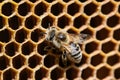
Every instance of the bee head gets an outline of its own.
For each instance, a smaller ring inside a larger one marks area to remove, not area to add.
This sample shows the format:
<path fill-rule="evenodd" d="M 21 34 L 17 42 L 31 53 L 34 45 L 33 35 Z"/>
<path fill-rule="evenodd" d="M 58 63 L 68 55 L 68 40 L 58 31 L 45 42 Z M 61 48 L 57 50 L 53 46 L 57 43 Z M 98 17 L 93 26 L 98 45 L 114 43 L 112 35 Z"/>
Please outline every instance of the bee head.
<path fill-rule="evenodd" d="M 65 33 L 59 32 L 57 35 L 57 39 L 59 39 L 61 41 L 66 41 L 67 37 Z"/>
<path fill-rule="evenodd" d="M 47 30 L 47 35 L 46 40 L 52 41 L 55 36 L 56 32 L 56 28 L 54 27 L 49 27 Z"/>

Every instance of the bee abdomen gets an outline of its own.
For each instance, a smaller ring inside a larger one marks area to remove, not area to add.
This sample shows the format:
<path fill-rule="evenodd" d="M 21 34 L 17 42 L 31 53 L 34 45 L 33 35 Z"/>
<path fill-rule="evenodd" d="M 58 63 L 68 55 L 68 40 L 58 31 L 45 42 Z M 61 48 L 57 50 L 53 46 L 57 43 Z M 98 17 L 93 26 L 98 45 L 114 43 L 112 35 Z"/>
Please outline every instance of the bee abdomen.
<path fill-rule="evenodd" d="M 81 60 L 82 56 L 82 52 L 80 50 L 79 52 L 72 54 L 74 53 L 71 54 L 74 59 L 78 61 L 79 60 Z"/>

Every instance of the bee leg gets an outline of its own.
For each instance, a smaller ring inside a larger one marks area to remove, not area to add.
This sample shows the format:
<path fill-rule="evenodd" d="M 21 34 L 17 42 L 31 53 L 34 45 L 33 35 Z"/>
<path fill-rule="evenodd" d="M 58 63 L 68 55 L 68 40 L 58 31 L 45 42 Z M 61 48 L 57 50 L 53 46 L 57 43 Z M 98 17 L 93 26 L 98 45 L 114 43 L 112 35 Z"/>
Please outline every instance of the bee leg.
<path fill-rule="evenodd" d="M 44 51 L 47 51 L 55 49 L 53 48 L 55 47 L 47 46 L 45 48 L 44 46 Z"/>
<path fill-rule="evenodd" d="M 61 54 L 62 62 L 64 65 L 65 66 L 67 66 L 67 58 L 66 51 L 63 51 L 63 52 L 62 56 Z"/>

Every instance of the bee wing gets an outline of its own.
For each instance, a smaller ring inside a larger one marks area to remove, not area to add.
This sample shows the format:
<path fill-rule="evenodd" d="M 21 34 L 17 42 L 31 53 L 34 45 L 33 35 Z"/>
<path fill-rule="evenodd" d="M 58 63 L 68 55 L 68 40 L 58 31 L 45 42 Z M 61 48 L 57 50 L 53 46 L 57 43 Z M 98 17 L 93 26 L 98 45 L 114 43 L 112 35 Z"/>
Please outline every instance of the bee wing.
<path fill-rule="evenodd" d="M 81 34 L 69 34 L 69 36 L 71 40 L 72 41 L 77 43 L 82 44 L 87 40 L 91 38 L 91 35 L 87 34 L 79 33 Z"/>

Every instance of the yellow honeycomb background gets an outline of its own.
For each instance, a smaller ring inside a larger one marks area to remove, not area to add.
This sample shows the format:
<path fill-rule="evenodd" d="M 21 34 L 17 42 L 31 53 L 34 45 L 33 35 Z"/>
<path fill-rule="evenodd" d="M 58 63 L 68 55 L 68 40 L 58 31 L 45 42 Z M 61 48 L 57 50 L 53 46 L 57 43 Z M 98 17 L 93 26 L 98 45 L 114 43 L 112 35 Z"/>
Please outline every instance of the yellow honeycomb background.
<path fill-rule="evenodd" d="M 120 80 L 120 0 L 0 0 L 0 80 L 55 80 Z M 54 25 L 62 29 L 64 29 L 69 33 L 77 33 L 75 32 L 85 33 L 89 34 L 93 36 L 90 40 L 86 41 L 85 44 L 81 46 L 83 53 L 83 57 L 81 63 L 77 64 L 72 63 L 68 62 L 68 66 L 64 67 L 61 62 L 61 59 L 58 51 L 44 51 L 43 49 L 47 44 L 44 40 L 44 36 L 39 33 L 45 32 L 49 25 L 47 24 Z"/>

